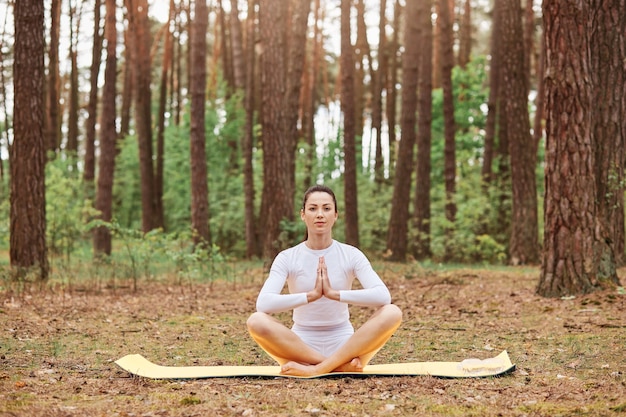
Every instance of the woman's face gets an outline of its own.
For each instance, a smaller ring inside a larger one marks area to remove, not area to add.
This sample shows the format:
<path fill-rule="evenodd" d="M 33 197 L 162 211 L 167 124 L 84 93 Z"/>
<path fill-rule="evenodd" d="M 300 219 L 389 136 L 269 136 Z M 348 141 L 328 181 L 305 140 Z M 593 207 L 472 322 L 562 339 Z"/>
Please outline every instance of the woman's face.
<path fill-rule="evenodd" d="M 308 230 L 309 234 L 321 234 L 330 233 L 334 224 L 337 219 L 338 215 L 332 196 L 325 192 L 319 192 L 317 191 L 310 194 L 306 202 L 304 207 L 301 211 L 301 218 L 305 223 Z"/>

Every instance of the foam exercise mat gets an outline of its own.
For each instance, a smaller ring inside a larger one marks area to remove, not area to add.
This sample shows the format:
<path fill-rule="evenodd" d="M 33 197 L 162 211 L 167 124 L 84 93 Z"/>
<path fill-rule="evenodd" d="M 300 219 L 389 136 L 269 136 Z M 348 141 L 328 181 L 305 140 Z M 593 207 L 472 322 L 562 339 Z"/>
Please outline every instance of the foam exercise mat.
<path fill-rule="evenodd" d="M 297 377 L 280 375 L 280 366 L 163 366 L 155 364 L 138 354 L 131 354 L 123 357 L 115 362 L 118 366 L 132 374 L 143 377 L 155 379 L 191 379 L 237 377 L 274 377 L 297 378 L 310 378 L 350 376 L 432 376 L 446 378 L 470 378 L 496 376 L 511 372 L 515 369 L 506 350 L 497 356 L 487 359 L 466 359 L 460 362 L 421 362 L 366 365 L 362 372 L 329 373 L 312 377 Z"/>

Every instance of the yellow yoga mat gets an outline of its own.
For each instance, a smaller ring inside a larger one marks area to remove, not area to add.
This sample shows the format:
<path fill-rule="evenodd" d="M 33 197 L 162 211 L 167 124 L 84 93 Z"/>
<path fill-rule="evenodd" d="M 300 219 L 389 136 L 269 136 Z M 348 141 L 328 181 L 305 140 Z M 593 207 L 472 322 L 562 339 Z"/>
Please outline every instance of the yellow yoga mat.
<path fill-rule="evenodd" d="M 497 357 L 482 360 L 473 358 L 464 360 L 460 362 L 420 362 L 367 365 L 362 372 L 338 373 L 323 374 L 312 377 L 296 377 L 280 375 L 280 366 L 163 366 L 155 364 L 138 354 L 126 355 L 115 362 L 118 366 L 132 374 L 143 377 L 155 379 L 191 379 L 237 377 L 265 377 L 310 378 L 348 376 L 431 376 L 447 378 L 458 378 L 485 377 L 502 375 L 513 371 L 516 367 L 511 362 L 507 352 L 503 351 Z"/>

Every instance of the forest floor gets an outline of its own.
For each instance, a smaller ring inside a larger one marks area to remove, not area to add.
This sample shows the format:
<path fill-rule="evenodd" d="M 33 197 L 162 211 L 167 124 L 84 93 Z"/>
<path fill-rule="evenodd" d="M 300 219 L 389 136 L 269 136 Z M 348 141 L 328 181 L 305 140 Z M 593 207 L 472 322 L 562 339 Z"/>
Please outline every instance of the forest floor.
<path fill-rule="evenodd" d="M 139 353 L 155 363 L 166 365 L 270 365 L 274 364 L 251 340 L 245 330 L 245 319 L 254 309 L 255 299 L 264 278 L 261 268 L 242 271 L 236 283 L 218 281 L 211 284 L 141 281 L 136 292 L 130 286 L 90 282 L 48 286 L 45 290 L 5 288 L 0 291 L 0 416 L 437 416 L 626 416 L 626 295 L 621 287 L 583 296 L 547 300 L 534 294 L 539 274 L 538 268 L 424 269 L 408 264 L 374 264 L 389 286 L 396 304 L 402 308 L 405 318 L 399 330 L 371 362 L 458 361 L 468 358 L 489 358 L 506 349 L 517 370 L 499 378 L 442 379 L 431 377 L 347 377 L 305 380 L 281 378 L 237 378 L 186 380 L 152 380 L 129 375 L 113 362 L 129 353 Z M 371 313 L 367 308 L 350 308 L 356 326 Z M 626 270 L 619 271 L 623 285 Z"/>

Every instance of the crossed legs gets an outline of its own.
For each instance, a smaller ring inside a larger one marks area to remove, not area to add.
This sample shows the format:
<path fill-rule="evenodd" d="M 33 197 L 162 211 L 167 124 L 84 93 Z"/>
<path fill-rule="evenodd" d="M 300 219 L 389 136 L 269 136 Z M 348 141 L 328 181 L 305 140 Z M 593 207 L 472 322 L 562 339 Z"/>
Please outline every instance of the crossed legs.
<path fill-rule="evenodd" d="M 252 314 L 247 322 L 248 329 L 252 337 L 259 345 L 265 351 L 281 365 L 281 373 L 287 375 L 305 376 L 344 371 L 361 371 L 384 345 L 400 325 L 402 317 L 401 311 L 396 305 L 391 304 L 383 306 L 376 310 L 369 320 L 358 329 L 354 333 L 339 350 L 327 357 L 305 344 L 296 334 L 276 319 L 267 314 L 258 312 Z"/>

